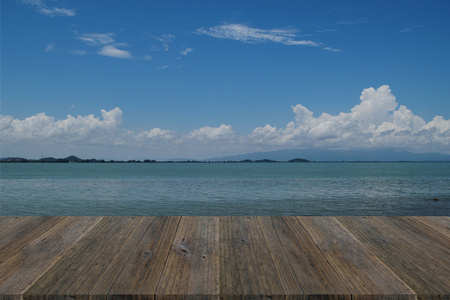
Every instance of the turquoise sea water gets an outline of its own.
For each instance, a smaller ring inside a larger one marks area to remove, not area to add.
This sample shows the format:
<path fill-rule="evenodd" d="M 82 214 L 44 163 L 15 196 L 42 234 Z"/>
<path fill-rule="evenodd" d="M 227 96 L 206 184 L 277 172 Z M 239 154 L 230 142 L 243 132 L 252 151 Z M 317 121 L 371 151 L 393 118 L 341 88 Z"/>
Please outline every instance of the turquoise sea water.
<path fill-rule="evenodd" d="M 450 162 L 412 163 L 226 163 L 214 164 L 210 163 L 102 164 L 1 164 L 0 215 L 450 215 Z"/>

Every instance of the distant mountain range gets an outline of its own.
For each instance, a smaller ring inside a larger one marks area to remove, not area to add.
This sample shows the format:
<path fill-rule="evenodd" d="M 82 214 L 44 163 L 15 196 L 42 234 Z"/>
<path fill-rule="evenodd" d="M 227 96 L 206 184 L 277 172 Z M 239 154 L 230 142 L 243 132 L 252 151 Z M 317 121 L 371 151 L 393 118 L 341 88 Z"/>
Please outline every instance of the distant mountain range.
<path fill-rule="evenodd" d="M 391 149 L 365 150 L 331 150 L 316 148 L 312 148 L 310 149 L 296 149 L 282 150 L 267 152 L 257 152 L 239 155 L 235 155 L 208 159 L 210 161 L 240 161 L 248 159 L 251 160 L 259 160 L 266 159 L 280 161 L 287 161 L 296 158 L 304 158 L 313 161 L 450 161 L 450 155 L 438 153 L 414 153 L 406 151 L 399 151 Z"/>

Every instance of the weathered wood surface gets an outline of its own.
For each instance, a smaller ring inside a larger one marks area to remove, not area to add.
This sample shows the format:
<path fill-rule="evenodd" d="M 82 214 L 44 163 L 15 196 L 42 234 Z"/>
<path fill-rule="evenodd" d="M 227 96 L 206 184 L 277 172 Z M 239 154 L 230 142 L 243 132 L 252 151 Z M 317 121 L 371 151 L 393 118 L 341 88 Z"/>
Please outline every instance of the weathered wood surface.
<path fill-rule="evenodd" d="M 419 231 L 407 226 L 407 224 L 403 223 L 404 228 L 399 228 L 393 220 L 397 217 L 338 217 L 337 219 L 410 287 L 417 295 L 418 299 L 450 299 L 450 266 L 442 261 L 448 261 L 449 257 L 444 251 L 440 251 L 440 245 L 434 244 L 425 245 L 419 240 L 427 237 L 427 231 Z M 440 239 L 445 242 L 447 239 L 446 245 L 447 251 L 450 246 L 446 235 L 434 230 L 433 235 L 440 236 Z M 415 222 L 414 218 L 406 217 L 411 222 Z"/>
<path fill-rule="evenodd" d="M 153 300 L 180 299 L 296 299 L 379 300 L 450 299 L 450 217 L 236 217 L 0 217 L 0 300 L 69 299 L 149 299 Z"/>

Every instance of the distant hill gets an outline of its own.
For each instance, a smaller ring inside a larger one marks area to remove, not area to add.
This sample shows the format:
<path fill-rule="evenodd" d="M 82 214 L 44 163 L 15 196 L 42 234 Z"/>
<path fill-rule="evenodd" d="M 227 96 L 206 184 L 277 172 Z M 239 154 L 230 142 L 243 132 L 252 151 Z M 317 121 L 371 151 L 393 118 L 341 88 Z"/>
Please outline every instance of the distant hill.
<path fill-rule="evenodd" d="M 72 155 L 73 156 L 70 156 L 63 159 L 66 160 L 70 162 L 80 162 L 84 161 L 76 156 Z"/>
<path fill-rule="evenodd" d="M 414 153 L 406 151 L 399 151 L 391 149 L 365 150 L 332 150 L 316 148 L 312 148 L 310 149 L 293 149 L 264 152 L 258 152 L 207 159 L 211 161 L 231 161 L 254 160 L 258 160 L 267 159 L 279 161 L 288 161 L 298 157 L 304 158 L 311 161 L 450 161 L 450 155 L 438 153 Z"/>
<path fill-rule="evenodd" d="M 52 163 L 58 163 L 77 162 L 82 162 L 83 160 L 73 155 L 65 158 L 59 158 L 49 157 L 43 158 L 38 160 L 38 162 Z"/>
<path fill-rule="evenodd" d="M 24 162 L 28 162 L 29 160 L 24 158 L 18 157 L 9 157 L 5 158 L 1 158 L 0 161 L 3 162 L 15 163 Z"/>
<path fill-rule="evenodd" d="M 25 159 L 27 158 L 15 157 L 2 158 L 1 157 L 0 162 L 16 163 L 21 162 L 30 162 L 51 163 L 65 163 L 78 162 L 76 163 L 83 162 L 88 162 L 73 155 L 65 158 L 61 158 L 47 157 L 35 160 Z"/>

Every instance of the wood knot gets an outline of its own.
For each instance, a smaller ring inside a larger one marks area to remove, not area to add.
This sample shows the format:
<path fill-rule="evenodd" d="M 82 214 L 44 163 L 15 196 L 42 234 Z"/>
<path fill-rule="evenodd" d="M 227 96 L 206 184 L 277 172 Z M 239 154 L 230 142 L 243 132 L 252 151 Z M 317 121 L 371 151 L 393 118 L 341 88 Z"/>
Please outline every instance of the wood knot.
<path fill-rule="evenodd" d="M 142 256 L 143 259 L 147 259 L 148 258 L 152 255 L 151 251 L 145 251 Z"/>
<path fill-rule="evenodd" d="M 248 240 L 244 239 L 239 240 L 242 242 L 240 243 L 247 243 L 247 241 Z"/>
<path fill-rule="evenodd" d="M 208 255 L 204 254 L 200 257 L 203 259 L 205 259 L 207 256 Z"/>
<path fill-rule="evenodd" d="M 181 244 L 175 244 L 177 245 L 173 245 L 173 249 L 180 254 L 186 257 L 190 257 L 192 255 L 192 251 L 185 246 Z"/>

